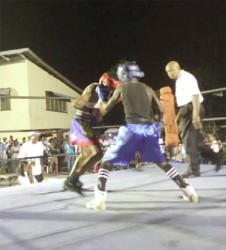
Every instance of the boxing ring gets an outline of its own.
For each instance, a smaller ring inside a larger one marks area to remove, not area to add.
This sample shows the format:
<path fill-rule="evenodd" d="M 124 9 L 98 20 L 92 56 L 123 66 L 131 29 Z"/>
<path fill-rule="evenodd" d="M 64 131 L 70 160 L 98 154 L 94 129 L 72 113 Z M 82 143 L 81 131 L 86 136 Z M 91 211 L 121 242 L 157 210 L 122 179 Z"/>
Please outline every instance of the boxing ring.
<path fill-rule="evenodd" d="M 108 183 L 107 206 L 107 211 L 96 211 L 85 208 L 85 204 L 93 197 L 93 189 L 98 174 L 90 173 L 81 177 L 85 189 L 84 196 L 62 190 L 62 186 L 66 176 L 54 176 L 41 183 L 24 186 L 15 186 L 0 188 L 0 249 L 9 250 L 73 249 L 80 250 L 117 250 L 121 249 L 130 250 L 148 250 L 152 249 L 164 250 L 168 249 L 189 250 L 203 250 L 214 249 L 221 250 L 225 249 L 226 240 L 225 236 L 226 220 L 226 164 L 219 172 L 215 172 L 215 166 L 210 164 L 201 164 L 201 177 L 189 178 L 189 182 L 194 186 L 200 198 L 200 203 L 195 204 L 183 201 L 182 194 L 174 182 L 170 179 L 155 165 L 149 164 L 138 171 L 134 169 L 111 171 Z M 187 167 L 187 163 L 171 162 L 182 174 Z M 215 117 L 215 119 L 226 120 L 226 117 Z M 21 132 L 28 132 L 27 129 Z"/>
<path fill-rule="evenodd" d="M 111 172 L 108 184 L 107 211 L 95 211 L 85 208 L 85 203 L 93 197 L 93 187 L 96 182 L 97 174 L 84 175 L 81 179 L 86 189 L 83 197 L 75 193 L 62 191 L 62 186 L 64 179 L 54 178 L 50 179 L 45 182 L 28 186 L 15 186 L 0 189 L 0 198 L 1 202 L 0 211 L 0 248 L 7 250 L 65 249 L 70 250 L 112 250 L 127 249 L 134 250 L 140 249 L 145 250 L 156 249 L 160 250 L 171 249 L 196 250 L 216 249 L 221 250 L 225 249 L 226 207 L 226 166 L 216 173 L 213 165 L 201 165 L 202 177 L 188 179 L 200 196 L 200 204 L 186 202 L 181 199 L 181 194 L 174 182 L 167 178 L 161 170 L 154 165 L 144 167 L 142 172 L 134 169 L 122 170 Z M 181 173 L 186 169 L 185 164 L 179 163 L 173 163 Z"/>

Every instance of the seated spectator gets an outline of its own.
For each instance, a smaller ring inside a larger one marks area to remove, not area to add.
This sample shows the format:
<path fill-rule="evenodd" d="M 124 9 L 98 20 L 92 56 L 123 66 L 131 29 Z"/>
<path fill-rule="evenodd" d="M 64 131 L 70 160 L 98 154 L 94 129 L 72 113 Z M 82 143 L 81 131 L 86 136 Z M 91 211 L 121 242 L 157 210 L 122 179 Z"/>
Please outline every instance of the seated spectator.
<path fill-rule="evenodd" d="M 21 161 L 18 168 L 18 181 L 19 185 L 27 185 L 33 183 L 34 183 L 34 179 L 32 175 L 32 169 L 29 165 L 27 161 Z"/>

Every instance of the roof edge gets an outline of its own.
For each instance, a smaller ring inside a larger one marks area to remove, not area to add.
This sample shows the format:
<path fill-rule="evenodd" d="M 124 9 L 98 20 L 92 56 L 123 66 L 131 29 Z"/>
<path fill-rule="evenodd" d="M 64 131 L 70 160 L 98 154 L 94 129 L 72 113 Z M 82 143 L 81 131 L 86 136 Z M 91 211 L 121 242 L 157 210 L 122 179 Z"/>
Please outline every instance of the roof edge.
<path fill-rule="evenodd" d="M 75 90 L 81 94 L 83 90 L 77 86 L 72 82 L 57 71 L 48 64 L 34 53 L 31 49 L 27 48 L 23 48 L 19 49 L 5 51 L 2 51 L 0 52 L 0 56 L 15 55 L 15 54 L 22 55 L 27 59 L 31 61 L 37 65 L 44 69 L 50 74 L 51 74 L 63 82 L 68 86 L 74 90 Z"/>

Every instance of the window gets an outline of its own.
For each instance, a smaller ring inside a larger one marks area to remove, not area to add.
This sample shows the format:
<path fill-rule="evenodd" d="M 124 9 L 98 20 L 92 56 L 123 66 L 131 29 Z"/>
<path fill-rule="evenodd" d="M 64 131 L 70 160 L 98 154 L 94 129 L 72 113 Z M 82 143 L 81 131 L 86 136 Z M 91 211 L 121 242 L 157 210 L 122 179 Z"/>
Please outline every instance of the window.
<path fill-rule="evenodd" d="M 0 111 L 11 110 L 11 99 L 9 98 L 5 98 L 8 96 L 10 96 L 10 89 L 8 88 L 0 88 Z M 2 97 L 4 98 L 1 98 Z"/>
<path fill-rule="evenodd" d="M 58 112 L 67 113 L 67 102 L 70 101 L 66 96 L 53 92 L 49 91 L 46 91 L 46 97 L 52 97 L 46 99 L 46 110 L 49 111 Z"/>

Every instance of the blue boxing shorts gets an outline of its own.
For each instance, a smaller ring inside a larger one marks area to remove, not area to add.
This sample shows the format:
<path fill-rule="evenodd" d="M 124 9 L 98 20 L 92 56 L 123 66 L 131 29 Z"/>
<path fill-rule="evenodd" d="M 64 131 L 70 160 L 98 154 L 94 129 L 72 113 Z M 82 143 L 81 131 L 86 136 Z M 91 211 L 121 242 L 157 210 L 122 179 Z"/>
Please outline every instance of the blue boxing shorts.
<path fill-rule="evenodd" d="M 116 138 L 109 147 L 103 157 L 102 162 L 106 162 L 110 164 L 115 165 L 127 166 L 133 158 L 136 152 L 139 152 L 141 157 L 141 162 L 147 162 L 160 163 L 165 161 L 165 157 L 161 153 L 158 141 L 159 138 L 158 133 L 159 132 L 155 124 L 126 124 L 128 125 L 120 126 L 118 134 Z"/>

